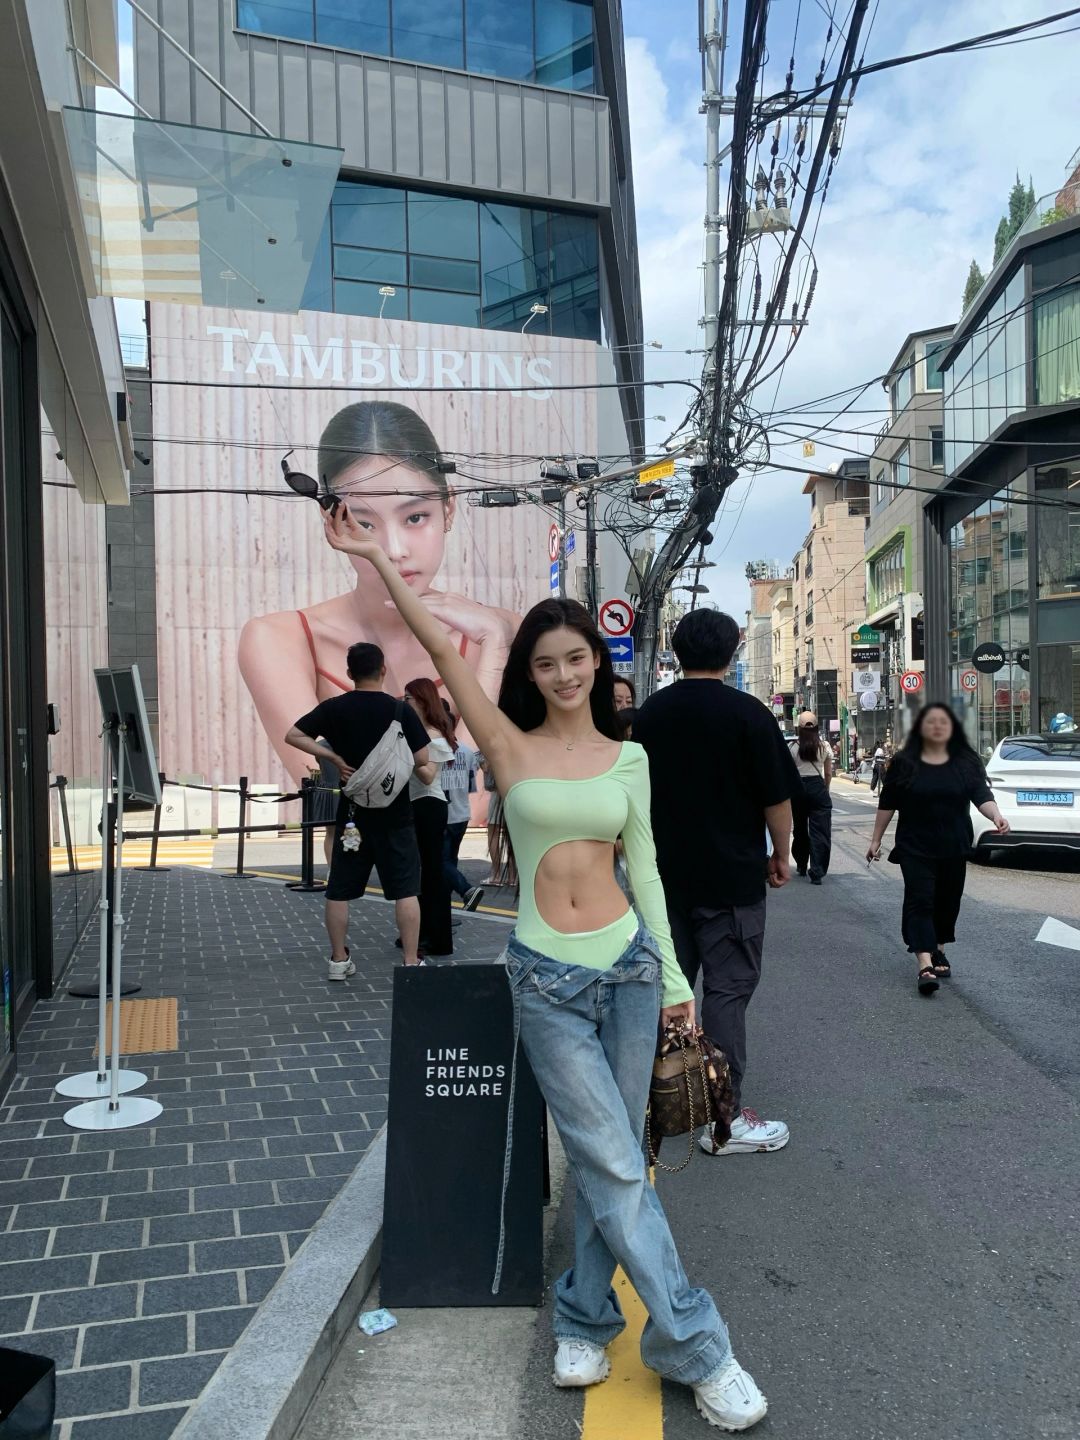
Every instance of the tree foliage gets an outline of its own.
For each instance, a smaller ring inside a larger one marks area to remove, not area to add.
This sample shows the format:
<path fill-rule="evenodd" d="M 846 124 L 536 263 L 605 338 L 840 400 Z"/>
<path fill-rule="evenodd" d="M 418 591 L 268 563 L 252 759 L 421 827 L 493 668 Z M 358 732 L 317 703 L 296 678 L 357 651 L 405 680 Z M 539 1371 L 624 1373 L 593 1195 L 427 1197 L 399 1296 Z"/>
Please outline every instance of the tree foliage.
<path fill-rule="evenodd" d="M 1024 186 L 1017 171 L 1015 180 L 1008 197 L 1008 214 L 1002 217 L 995 232 L 994 249 L 994 265 L 998 263 L 1012 239 L 1016 235 L 1035 206 L 1036 199 L 1030 175 L 1028 185 Z"/>
<path fill-rule="evenodd" d="M 966 311 L 985 282 L 985 277 L 976 260 L 973 257 L 963 292 L 962 313 Z"/>

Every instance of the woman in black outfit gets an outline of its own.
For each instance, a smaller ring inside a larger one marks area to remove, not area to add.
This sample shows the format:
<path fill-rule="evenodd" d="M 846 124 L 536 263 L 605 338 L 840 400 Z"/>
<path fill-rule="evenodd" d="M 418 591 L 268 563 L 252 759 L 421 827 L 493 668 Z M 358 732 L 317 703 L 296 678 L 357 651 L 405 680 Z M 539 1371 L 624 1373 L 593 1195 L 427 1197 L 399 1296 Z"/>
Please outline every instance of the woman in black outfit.
<path fill-rule="evenodd" d="M 908 740 L 891 762 L 883 780 L 873 836 L 867 852 L 868 863 L 879 859 L 882 840 L 895 812 L 899 811 L 895 845 L 888 859 L 901 866 L 904 882 L 902 934 L 908 950 L 916 956 L 918 992 L 928 995 L 939 988 L 939 979 L 952 973 L 942 947 L 955 940 L 954 929 L 963 893 L 968 855 L 973 841 L 969 804 L 993 821 L 1000 836 L 1010 829 L 993 798 L 982 762 L 968 742 L 956 714 L 944 703 L 931 703 L 918 714 Z"/>

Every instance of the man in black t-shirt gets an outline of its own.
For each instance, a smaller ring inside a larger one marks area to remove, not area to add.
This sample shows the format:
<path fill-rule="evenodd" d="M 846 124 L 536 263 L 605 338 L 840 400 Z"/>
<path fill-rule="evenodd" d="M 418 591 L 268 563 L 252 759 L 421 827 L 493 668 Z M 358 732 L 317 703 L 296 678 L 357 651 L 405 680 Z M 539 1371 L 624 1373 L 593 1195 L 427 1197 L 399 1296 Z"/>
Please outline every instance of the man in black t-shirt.
<path fill-rule="evenodd" d="M 732 617 L 709 609 L 687 614 L 674 631 L 673 645 L 685 678 L 652 696 L 637 712 L 632 738 L 644 746 L 650 762 L 653 832 L 677 957 L 691 986 L 703 974 L 702 1029 L 724 1052 L 730 1065 L 737 1112 L 728 1144 L 718 1149 L 709 1128 L 698 1137 L 703 1150 L 714 1155 L 781 1149 L 790 1136 L 784 1122 L 760 1120 L 753 1111 L 741 1108 L 741 1084 L 746 1062 L 745 1008 L 759 981 L 765 924 L 766 884 L 777 889 L 789 880 L 791 798 L 799 789 L 799 778 L 776 721 L 758 700 L 723 683 L 740 634 Z M 772 838 L 772 854 L 766 856 L 766 830 Z"/>
<path fill-rule="evenodd" d="M 356 972 L 346 941 L 350 900 L 363 896 L 373 865 L 377 870 L 385 897 L 393 901 L 406 965 L 418 964 L 420 862 L 407 786 L 385 809 L 360 809 L 341 794 L 326 894 L 326 925 L 332 947 L 327 979 L 339 982 Z M 434 778 L 434 768 L 428 764 L 428 736 L 416 712 L 383 691 L 386 671 L 383 651 L 373 644 L 356 643 L 347 651 L 347 668 L 354 690 L 322 702 L 296 722 L 285 738 L 289 745 L 335 766 L 344 782 L 364 761 L 397 717 L 413 754 L 415 773 L 426 782 Z M 359 850 L 343 850 L 342 834 L 353 809 L 361 837 Z"/>

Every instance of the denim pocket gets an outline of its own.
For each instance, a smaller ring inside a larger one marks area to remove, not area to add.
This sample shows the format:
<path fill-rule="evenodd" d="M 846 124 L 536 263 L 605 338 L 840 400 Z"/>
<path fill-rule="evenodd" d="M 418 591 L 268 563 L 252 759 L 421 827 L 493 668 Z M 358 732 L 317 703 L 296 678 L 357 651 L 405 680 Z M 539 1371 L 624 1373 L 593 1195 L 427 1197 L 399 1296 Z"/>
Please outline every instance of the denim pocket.
<path fill-rule="evenodd" d="M 568 965 L 545 957 L 536 961 L 530 972 L 533 988 L 553 1005 L 562 1005 L 572 1000 L 603 977 L 606 972 L 578 965 Z"/>

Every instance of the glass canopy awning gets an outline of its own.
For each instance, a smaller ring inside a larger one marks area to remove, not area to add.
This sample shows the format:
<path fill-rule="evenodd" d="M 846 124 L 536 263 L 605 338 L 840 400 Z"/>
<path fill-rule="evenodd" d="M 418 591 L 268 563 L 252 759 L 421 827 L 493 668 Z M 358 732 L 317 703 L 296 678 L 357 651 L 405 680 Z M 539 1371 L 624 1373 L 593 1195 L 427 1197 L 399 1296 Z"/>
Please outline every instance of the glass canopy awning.
<path fill-rule="evenodd" d="M 344 154 L 336 148 L 66 107 L 63 117 L 85 229 L 99 293 L 114 297 L 291 312 L 298 310 Z"/>

